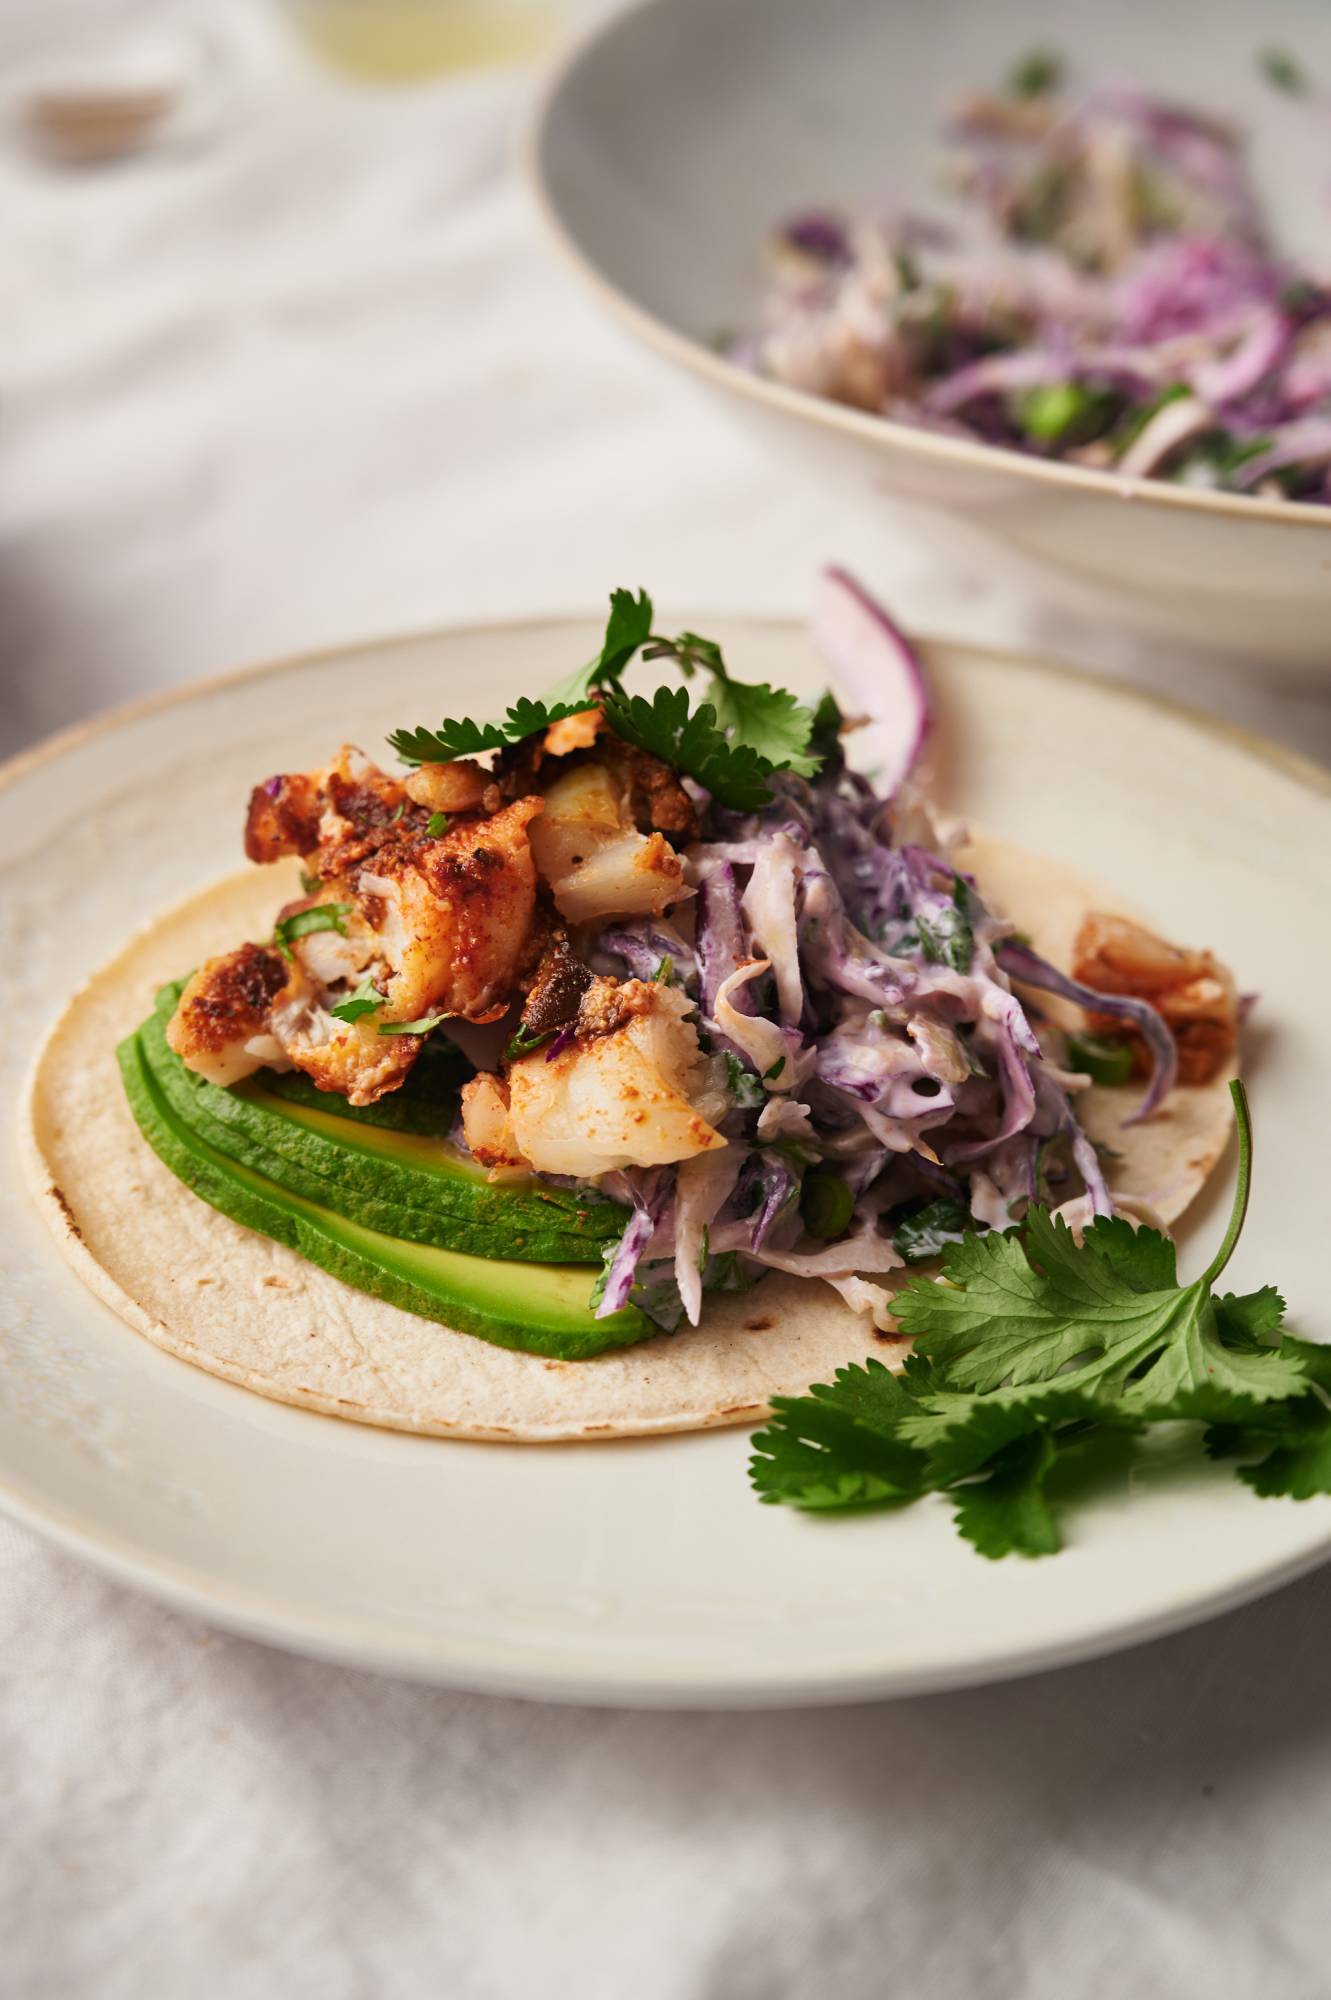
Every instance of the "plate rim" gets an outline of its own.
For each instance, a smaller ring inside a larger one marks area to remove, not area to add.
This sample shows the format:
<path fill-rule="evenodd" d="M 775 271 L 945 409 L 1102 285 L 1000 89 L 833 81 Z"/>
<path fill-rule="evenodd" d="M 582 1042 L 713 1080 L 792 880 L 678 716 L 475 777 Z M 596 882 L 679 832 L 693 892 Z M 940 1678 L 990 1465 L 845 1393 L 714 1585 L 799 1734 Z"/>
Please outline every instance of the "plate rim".
<path fill-rule="evenodd" d="M 263 1595 L 220 1585 L 200 1570 L 160 1557 L 145 1560 L 131 1544 L 68 1517 L 64 1511 L 34 1498 L 0 1472 L 0 1514 L 110 1579 L 169 1609 L 229 1633 L 301 1657 L 446 1689 L 579 1707 L 710 1712 L 846 1706 L 868 1701 L 907 1699 L 1003 1684 L 1112 1656 L 1193 1628 L 1260 1600 L 1326 1564 L 1331 1557 L 1331 1522 L 1318 1538 L 1276 1565 L 1253 1570 L 1197 1598 L 1105 1631 L 1086 1632 L 1060 1643 L 1031 1641 L 1019 1651 L 943 1666 L 926 1663 L 906 1668 L 859 1668 L 841 1674 L 818 1669 L 755 1680 L 751 1664 L 734 1673 L 671 1678 L 595 1672 L 586 1661 L 552 1648 L 542 1656 L 532 1647 L 530 1664 L 496 1664 L 493 1649 L 483 1661 L 464 1645 L 442 1657 L 433 1641 L 431 1653 L 354 1637 L 349 1630 L 291 1615 Z"/>
<path fill-rule="evenodd" d="M 437 1634 L 420 1653 L 392 1636 L 375 1638 L 370 1620 L 359 1634 L 345 1617 L 321 1620 L 307 1609 L 291 1613 L 276 1599 L 220 1582 L 194 1566 L 152 1553 L 41 1497 L 30 1485 L 0 1466 L 0 1512 L 120 1583 L 139 1589 L 159 1603 L 235 1633 L 296 1653 L 431 1684 L 582 1705 L 711 1710 L 826 1705 L 956 1690 L 1014 1679 L 1116 1653 L 1208 1620 L 1279 1589 L 1331 1558 L 1331 1520 L 1274 1564 L 1264 1562 L 1201 1594 L 1108 1629 L 1084 1631 L 1063 1641 L 1029 1640 L 1018 1650 L 954 1663 L 811 1670 L 755 1680 L 752 1665 L 673 1678 L 597 1669 L 554 1648 L 524 1648 L 530 1659 L 496 1665 L 493 1647 L 482 1663 L 474 1642 L 463 1641 L 442 1654 Z M 427 626 L 254 661 L 125 703 L 57 732 L 0 765 L 0 790 L 100 737 L 261 678 L 354 657 L 426 644 L 586 627 L 586 617 L 561 613 Z M 945 650 L 988 665 L 1032 669 L 1149 715 L 1162 713 L 1275 770 L 1320 797 L 1331 797 L 1331 769 L 1252 730 L 1200 711 L 1190 704 L 1032 651 L 984 646 L 935 634 L 919 640 L 924 651 Z M 802 620 L 787 615 L 714 610 L 706 614 L 788 636 L 803 632 Z M 19 1178 L 18 1162 L 10 1148 L 11 1171 Z"/>
<path fill-rule="evenodd" d="M 1260 521 L 1331 534 L 1331 506 L 1175 486 L 1156 478 L 1129 478 L 1024 453 L 1008 447 L 933 432 L 787 386 L 741 368 L 638 303 L 601 269 L 579 242 L 552 189 L 545 168 L 546 145 L 565 91 L 600 48 L 645 15 L 667 8 L 671 0 L 634 0 L 578 32 L 563 46 L 541 82 L 520 134 L 517 157 L 521 176 L 548 242 L 602 310 L 643 344 L 722 392 L 735 393 L 762 407 L 880 448 L 891 448 L 945 466 L 971 466 L 978 472 L 1030 479 L 1034 485 L 1221 519 Z"/>

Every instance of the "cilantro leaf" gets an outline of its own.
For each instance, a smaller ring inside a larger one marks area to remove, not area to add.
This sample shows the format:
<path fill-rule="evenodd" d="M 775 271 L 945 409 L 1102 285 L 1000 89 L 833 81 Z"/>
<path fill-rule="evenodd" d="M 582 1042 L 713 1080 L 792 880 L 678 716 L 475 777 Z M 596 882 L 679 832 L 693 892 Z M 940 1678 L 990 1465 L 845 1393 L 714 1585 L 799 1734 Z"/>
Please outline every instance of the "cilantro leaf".
<path fill-rule="evenodd" d="M 450 720 L 443 721 L 435 731 L 421 727 L 395 730 L 387 739 L 401 761 L 407 764 L 442 763 L 501 747 L 507 740 L 504 730 L 496 724 L 479 725 L 470 719 Z"/>
<path fill-rule="evenodd" d="M 330 1010 L 333 1017 L 351 1023 L 381 1008 L 384 1004 L 384 997 L 375 985 L 372 977 L 368 973 L 353 993 L 338 1001 Z"/>
<path fill-rule="evenodd" d="M 894 1434 L 898 1419 L 912 1407 L 912 1399 L 903 1384 L 883 1364 L 871 1359 L 863 1366 L 840 1369 L 831 1385 L 816 1385 L 806 1397 L 772 1399 L 773 1415 L 766 1428 L 754 1435 L 750 1475 L 755 1490 L 768 1503 L 783 1502 L 811 1510 L 872 1506 L 914 1498 L 924 1490 L 924 1457 Z"/>
<path fill-rule="evenodd" d="M 1046 1490 L 1046 1479 L 1055 1461 L 1057 1446 L 1049 1433 L 1039 1432 L 1020 1438 L 997 1454 L 985 1478 L 958 1488 L 954 1519 L 959 1532 L 982 1555 L 992 1560 L 1013 1552 L 1034 1556 L 1056 1553 L 1063 1546 Z"/>
<path fill-rule="evenodd" d="M 1284 1303 L 1271 1287 L 1240 1296 L 1211 1294 L 1241 1232 L 1251 1180 L 1251 1131 L 1243 1086 L 1231 1085 L 1239 1136 L 1238 1187 L 1224 1239 L 1204 1274 L 1187 1287 L 1178 1285 L 1173 1246 L 1163 1235 L 1116 1218 L 1098 1218 L 1078 1242 L 1061 1219 L 1033 1206 L 1020 1230 L 967 1235 L 945 1248 L 941 1281 L 915 1276 L 897 1297 L 896 1318 L 915 1345 L 899 1377 L 877 1363 L 844 1369 L 804 1397 L 774 1399 L 772 1420 L 755 1438 L 750 1478 L 764 1499 L 820 1510 L 899 1504 L 933 1490 L 951 1490 L 959 1531 L 985 1556 L 1052 1554 L 1060 1545 L 1055 1504 L 1075 1493 L 1077 1473 L 1111 1442 L 1120 1455 L 1147 1423 L 1202 1420 L 1209 1454 L 1247 1459 L 1238 1475 L 1257 1492 L 1302 1497 L 1331 1489 L 1331 1350 L 1280 1335 Z"/>
<path fill-rule="evenodd" d="M 611 592 L 609 616 L 598 665 L 601 675 L 608 679 L 619 677 L 635 653 L 647 642 L 653 619 L 653 603 L 645 591 L 640 589 L 637 594 L 621 588 Z"/>
<path fill-rule="evenodd" d="M 714 680 L 710 693 L 720 727 L 740 742 L 772 761 L 773 766 L 811 777 L 819 770 L 822 759 L 810 753 L 809 746 L 814 724 L 814 712 L 798 703 L 790 692 L 763 684 L 747 684 L 727 678 Z"/>
<path fill-rule="evenodd" d="M 406 1022 L 380 1023 L 378 1031 L 381 1036 L 427 1035 L 448 1017 L 442 1013 L 422 1017 Z"/>
<path fill-rule="evenodd" d="M 727 670 L 719 644 L 688 631 L 671 640 L 654 634 L 644 653 L 644 659 L 672 658 L 686 679 L 701 671 L 711 678 L 707 696 L 714 710 L 718 727 L 736 743 L 745 745 L 770 761 L 773 769 L 789 769 L 807 777 L 814 775 L 826 758 L 810 750 L 816 719 L 815 712 L 799 704 L 794 695 L 785 690 L 738 681 Z"/>
<path fill-rule="evenodd" d="M 840 759 L 840 734 L 844 719 L 839 706 L 830 690 L 825 690 L 813 712 L 808 749 L 820 768 L 834 758 Z"/>
<path fill-rule="evenodd" d="M 653 602 L 644 590 L 635 594 L 623 588 L 611 592 L 609 614 L 601 650 L 593 659 L 561 680 L 549 692 L 547 701 L 563 715 L 577 712 L 590 706 L 593 691 L 618 681 L 633 657 L 648 641 L 653 617 Z M 561 719 L 552 713 L 550 720 Z"/>
<path fill-rule="evenodd" d="M 1331 1492 L 1331 1409 L 1325 1395 L 1331 1388 L 1331 1347 L 1286 1336 L 1280 1351 L 1300 1364 L 1310 1387 L 1305 1395 L 1288 1403 L 1264 1407 L 1256 1418 L 1246 1422 L 1212 1425 L 1205 1434 L 1206 1449 L 1212 1457 L 1262 1458 L 1238 1469 L 1238 1477 L 1262 1497 L 1288 1496 L 1298 1500 Z M 1279 1297 L 1268 1288 L 1244 1300 L 1218 1300 L 1218 1310 L 1233 1318 L 1232 1308 L 1244 1308 L 1245 1336 L 1259 1320 L 1264 1331 L 1272 1332 L 1271 1317 L 1284 1311 Z"/>
<path fill-rule="evenodd" d="M 1331 1492 L 1331 1410 L 1320 1398 L 1310 1394 L 1298 1404 L 1296 1419 L 1279 1435 L 1268 1455 L 1256 1463 L 1239 1467 L 1237 1476 L 1261 1497 L 1284 1496 L 1300 1500 Z M 1262 1442 L 1273 1443 L 1269 1436 Z"/>
<path fill-rule="evenodd" d="M 1227 1293 L 1214 1300 L 1219 1336 L 1229 1348 L 1254 1351 L 1267 1344 L 1281 1331 L 1286 1308 L 1284 1300 L 1276 1289 L 1267 1285 L 1256 1292 L 1240 1297 Z M 1331 1363 L 1331 1350 L 1324 1352 L 1311 1343 L 1292 1343 L 1304 1359 L 1307 1371 L 1312 1379 L 1318 1379 L 1317 1370 L 1321 1360 Z M 1331 1377 L 1322 1386 L 1331 1387 Z"/>
<path fill-rule="evenodd" d="M 704 786 L 720 804 L 742 811 L 760 811 L 770 800 L 769 778 L 774 768 L 769 760 L 747 745 L 732 745 L 717 724 L 716 711 L 708 702 L 691 711 L 687 689 L 663 687 L 650 699 L 617 691 L 606 694 L 604 709 L 609 726 L 621 739 L 656 756 Z"/>
<path fill-rule="evenodd" d="M 949 1391 L 1002 1392 L 1006 1401 L 1028 1386 L 1055 1382 L 1061 1395 L 1074 1391 L 1118 1402 L 1117 1417 L 1131 1420 L 1194 1417 L 1223 1420 L 1228 1408 L 1287 1397 L 1303 1389 L 1302 1366 L 1265 1345 L 1246 1352 L 1224 1344 L 1206 1276 L 1184 1289 L 1175 1284 L 1173 1247 L 1158 1231 L 1132 1228 L 1123 1218 L 1097 1220 L 1078 1245 L 1065 1223 L 1038 1206 L 1029 1211 L 1022 1232 L 969 1237 L 944 1252 L 944 1285 L 919 1277 L 900 1295 L 897 1314 L 902 1331 L 915 1336 L 915 1356 L 930 1362 Z"/>

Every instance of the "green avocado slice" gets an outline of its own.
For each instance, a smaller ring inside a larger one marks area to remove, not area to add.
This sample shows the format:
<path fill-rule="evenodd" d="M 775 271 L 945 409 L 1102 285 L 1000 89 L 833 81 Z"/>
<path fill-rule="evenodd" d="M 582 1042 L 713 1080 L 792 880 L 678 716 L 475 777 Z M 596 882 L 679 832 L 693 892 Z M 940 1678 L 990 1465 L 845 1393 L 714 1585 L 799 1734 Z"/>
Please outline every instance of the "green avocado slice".
<path fill-rule="evenodd" d="M 169 1169 L 207 1203 L 246 1226 L 288 1246 L 344 1282 L 417 1315 L 510 1348 L 565 1360 L 580 1360 L 654 1336 L 658 1329 L 633 1307 L 598 1320 L 591 1309 L 594 1275 L 584 1267 L 502 1261 L 409 1241 L 367 1227 L 302 1196 L 212 1145 L 202 1131 L 185 1122 L 163 1092 L 145 1051 L 141 1031 L 123 1041 L 117 1052 L 130 1108 L 144 1137 Z"/>
<path fill-rule="evenodd" d="M 159 1089 L 185 1126 L 201 1131 L 211 1145 L 299 1195 L 387 1235 L 506 1260 L 600 1264 L 603 1244 L 620 1236 L 626 1215 L 622 1208 L 599 1197 L 552 1187 L 528 1175 L 495 1183 L 446 1139 L 408 1130 L 383 1128 L 271 1092 L 261 1074 L 225 1090 L 188 1071 L 165 1040 L 170 1009 L 160 1005 L 139 1032 L 144 1057 Z M 327 1103 L 330 1093 L 310 1092 Z"/>

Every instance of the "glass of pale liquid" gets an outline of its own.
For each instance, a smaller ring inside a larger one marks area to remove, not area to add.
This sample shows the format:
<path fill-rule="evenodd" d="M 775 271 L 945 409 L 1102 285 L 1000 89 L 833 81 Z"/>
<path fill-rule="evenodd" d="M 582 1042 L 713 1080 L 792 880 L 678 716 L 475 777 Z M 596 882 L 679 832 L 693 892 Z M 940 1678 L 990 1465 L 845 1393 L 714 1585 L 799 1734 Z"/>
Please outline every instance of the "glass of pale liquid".
<path fill-rule="evenodd" d="M 282 0 L 283 11 L 307 45 L 336 70 L 372 84 L 410 84 L 454 69 L 525 60 L 542 50 L 557 20 L 550 0 Z"/>

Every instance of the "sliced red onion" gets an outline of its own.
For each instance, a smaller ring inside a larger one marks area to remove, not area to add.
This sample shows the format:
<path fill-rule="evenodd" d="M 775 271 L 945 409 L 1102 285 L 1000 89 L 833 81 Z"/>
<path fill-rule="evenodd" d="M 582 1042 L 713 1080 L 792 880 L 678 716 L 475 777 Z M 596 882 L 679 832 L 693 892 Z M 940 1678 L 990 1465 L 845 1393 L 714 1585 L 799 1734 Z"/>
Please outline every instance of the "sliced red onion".
<path fill-rule="evenodd" d="M 831 670 L 834 686 L 852 715 L 867 715 L 872 726 L 860 739 L 860 747 L 881 791 L 892 795 L 914 769 L 932 722 L 925 670 L 914 647 L 880 604 L 845 571 L 834 567 L 823 572 L 812 624 L 812 639 Z"/>
<path fill-rule="evenodd" d="M 1091 1011 L 1130 1022 L 1138 1029 L 1151 1054 L 1154 1067 L 1146 1090 L 1136 1111 L 1122 1122 L 1127 1126 L 1141 1122 L 1156 1109 L 1177 1081 L 1178 1058 L 1174 1038 L 1158 1011 L 1147 1002 L 1134 997 L 1102 993 L 1079 982 L 1055 968 L 1028 947 L 1009 939 L 997 946 L 996 956 L 1001 967 L 1015 980 L 1059 995 Z"/>

